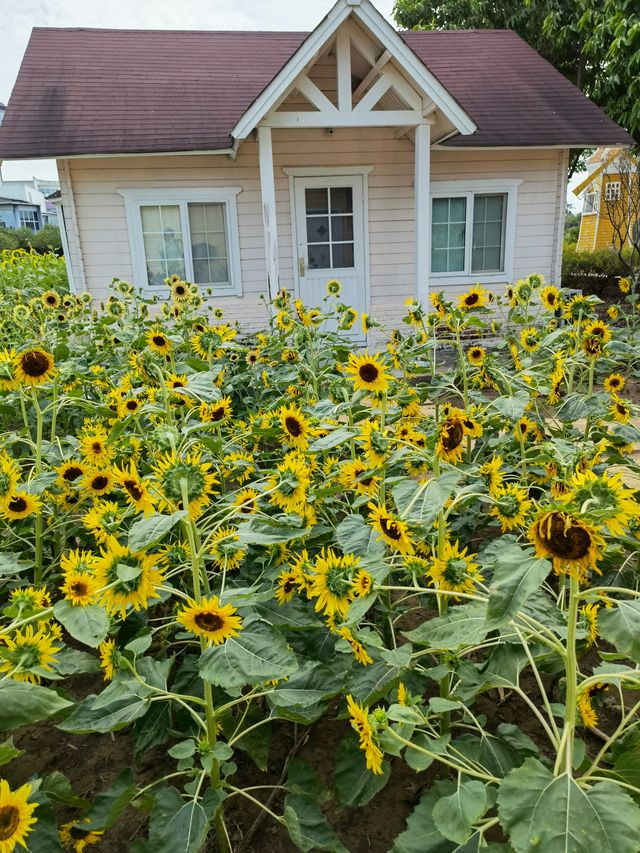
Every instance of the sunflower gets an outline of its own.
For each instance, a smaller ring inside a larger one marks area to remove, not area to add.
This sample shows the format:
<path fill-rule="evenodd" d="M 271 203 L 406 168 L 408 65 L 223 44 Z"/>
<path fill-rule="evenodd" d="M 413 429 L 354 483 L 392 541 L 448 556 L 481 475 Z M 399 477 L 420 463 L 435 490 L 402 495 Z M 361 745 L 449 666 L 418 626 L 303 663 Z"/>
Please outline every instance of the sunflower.
<path fill-rule="evenodd" d="M 587 632 L 587 642 L 589 646 L 596 644 L 599 635 L 598 624 L 598 615 L 600 607 L 600 604 L 596 603 L 590 603 L 581 608 L 580 614 L 584 621 Z"/>
<path fill-rule="evenodd" d="M 286 512 L 296 513 L 305 506 L 308 488 L 310 484 L 310 474 L 308 465 L 303 457 L 297 451 L 292 451 L 286 454 L 282 462 L 277 466 L 278 478 L 270 478 L 269 487 L 275 489 L 270 496 L 270 501 Z"/>
<path fill-rule="evenodd" d="M 16 390 L 19 386 L 15 376 L 15 366 L 16 352 L 14 348 L 5 349 L 0 350 L 0 390 L 5 391 L 11 391 Z"/>
<path fill-rule="evenodd" d="M 188 299 L 190 295 L 190 288 L 188 283 L 182 280 L 177 276 L 175 275 L 166 281 L 171 286 L 171 294 L 173 299 L 178 302 L 183 301 Z"/>
<path fill-rule="evenodd" d="M 365 666 L 372 664 L 373 660 L 366 650 L 363 644 L 358 640 L 354 636 L 347 626 L 337 629 L 337 633 L 340 638 L 347 642 L 350 647 L 356 661 L 362 665 Z"/>
<path fill-rule="evenodd" d="M 386 393 L 389 388 L 390 376 L 378 353 L 371 355 L 367 352 L 358 356 L 354 353 L 350 354 L 348 363 L 344 370 L 346 374 L 352 374 L 348 377 L 356 389 L 370 393 Z"/>
<path fill-rule="evenodd" d="M 201 453 L 197 452 L 189 453 L 181 457 L 173 451 L 162 456 L 154 467 L 153 472 L 157 479 L 163 500 L 163 505 L 171 511 L 175 509 L 184 509 L 183 502 L 183 483 L 186 492 L 189 516 L 193 519 L 198 519 L 210 501 L 214 486 L 218 482 L 215 474 L 211 473 L 209 463 L 201 463 Z"/>
<path fill-rule="evenodd" d="M 370 723 L 368 709 L 358 704 L 349 693 L 347 697 L 347 704 L 351 720 L 352 727 L 357 733 L 359 737 L 359 746 L 365 753 L 367 769 L 371 770 L 375 775 L 382 775 L 383 771 L 382 765 L 383 755 L 381 750 L 374 741 L 374 731 Z"/>
<path fill-rule="evenodd" d="M 595 320 L 587 324 L 584 329 L 584 333 L 586 337 L 596 337 L 604 344 L 608 343 L 612 337 L 612 333 L 608 325 L 599 320 Z"/>
<path fill-rule="evenodd" d="M 362 567 L 356 574 L 353 580 L 353 587 L 356 597 L 363 597 L 367 595 L 371 592 L 373 584 L 373 579 L 369 572 Z"/>
<path fill-rule="evenodd" d="M 88 473 L 90 469 L 88 465 L 81 461 L 70 460 L 61 464 L 55 469 L 58 475 L 57 484 L 65 488 L 69 488 Z"/>
<path fill-rule="evenodd" d="M 619 308 L 615 305 L 610 305 L 607 310 L 607 315 L 612 322 L 618 321 L 619 317 Z"/>
<path fill-rule="evenodd" d="M 102 426 L 92 426 L 82 432 L 80 439 L 80 450 L 83 457 L 90 465 L 96 468 L 104 467 L 108 466 L 114 454 L 113 448 L 108 445 L 108 437 L 107 433 Z"/>
<path fill-rule="evenodd" d="M 276 589 L 274 596 L 281 606 L 291 601 L 299 584 L 299 574 L 294 570 L 289 568 L 281 571 L 277 578 L 276 585 Z"/>
<path fill-rule="evenodd" d="M 347 489 L 356 491 L 357 493 L 372 496 L 377 493 L 379 486 L 379 479 L 371 474 L 370 470 L 359 458 L 352 461 L 346 461 L 341 463 L 338 478 L 339 483 Z"/>
<path fill-rule="evenodd" d="M 468 348 L 466 352 L 467 359 L 472 366 L 480 366 L 484 363 L 486 356 L 486 351 L 482 346 L 474 345 Z"/>
<path fill-rule="evenodd" d="M 57 291 L 53 290 L 47 290 L 42 293 L 40 298 L 44 307 L 52 311 L 57 309 L 61 303 L 61 298 Z"/>
<path fill-rule="evenodd" d="M 35 588 L 31 586 L 19 588 L 12 590 L 10 594 L 10 604 L 2 611 L 8 616 L 23 619 L 27 618 L 51 606 L 50 594 L 43 588 Z"/>
<path fill-rule="evenodd" d="M 101 642 L 98 648 L 100 656 L 100 665 L 103 672 L 105 681 L 112 681 L 116 672 L 118 667 L 117 654 L 117 647 L 114 639 L 109 639 Z"/>
<path fill-rule="evenodd" d="M 291 314 L 287 311 L 282 310 L 277 313 L 276 320 L 276 324 L 277 328 L 284 332 L 289 332 L 293 328 L 294 322 Z"/>
<path fill-rule="evenodd" d="M 501 472 L 501 468 L 503 464 L 503 457 L 494 455 L 491 460 L 483 464 L 480 468 L 480 475 L 484 477 L 490 495 L 494 496 L 498 493 L 503 481 L 503 476 Z"/>
<path fill-rule="evenodd" d="M 23 490 L 14 490 L 3 498 L 0 502 L 0 515 L 8 521 L 15 521 L 24 519 L 42 511 L 42 502 L 40 498 Z"/>
<path fill-rule="evenodd" d="M 298 407 L 289 405 L 291 406 L 282 406 L 278 413 L 279 422 L 287 443 L 300 450 L 304 450 L 308 448 L 309 438 L 313 436 L 313 431 L 308 420 Z"/>
<path fill-rule="evenodd" d="M 467 554 L 468 548 L 461 549 L 457 541 L 452 543 L 446 539 L 443 546 L 442 556 L 433 558 L 428 569 L 428 574 L 440 589 L 456 592 L 472 593 L 476 587 L 476 583 L 485 579 L 479 572 L 479 566 L 473 562 L 473 556 Z"/>
<path fill-rule="evenodd" d="M 394 549 L 405 555 L 412 555 L 414 552 L 414 547 L 410 538 L 407 524 L 400 519 L 394 516 L 383 506 L 373 503 L 368 503 L 370 524 L 381 534 L 378 538 L 383 540 Z"/>
<path fill-rule="evenodd" d="M 542 433 L 538 424 L 533 420 L 523 415 L 514 425 L 514 435 L 519 440 L 534 439 L 538 441 L 542 440 Z"/>
<path fill-rule="evenodd" d="M 540 290 L 540 301 L 546 310 L 553 312 L 560 307 L 560 292 L 554 285 L 549 285 Z"/>
<path fill-rule="evenodd" d="M 458 296 L 458 308 L 467 311 L 486 307 L 491 298 L 491 293 L 478 284 L 471 287 L 467 292 Z"/>
<path fill-rule="evenodd" d="M 36 684 L 40 682 L 42 671 L 52 671 L 52 664 L 56 662 L 56 653 L 61 649 L 56 644 L 58 637 L 55 632 L 51 631 L 48 625 L 42 625 L 36 633 L 33 625 L 27 625 L 23 630 L 17 629 L 12 636 L 4 635 L 4 644 L 0 646 L 0 672 L 6 672 L 14 680 Z"/>
<path fill-rule="evenodd" d="M 340 296 L 342 289 L 342 285 L 340 281 L 336 279 L 330 279 L 325 286 L 327 295 L 336 297 Z"/>
<path fill-rule="evenodd" d="M 536 351 L 539 348 L 540 344 L 539 330 L 535 327 L 531 326 L 523 329 L 520 333 L 519 340 L 520 338 L 520 343 L 525 352 L 532 353 Z"/>
<path fill-rule="evenodd" d="M 588 568 L 597 571 L 597 562 L 601 557 L 601 551 L 605 543 L 599 533 L 599 529 L 576 514 L 558 510 L 551 510 L 540 513 L 529 529 L 529 539 L 533 542 L 537 556 L 551 559 L 556 573 L 566 571 L 577 576 L 579 580 L 585 581 Z"/>
<path fill-rule="evenodd" d="M 626 294 L 630 293 L 631 287 L 631 280 L 625 277 L 620 277 L 618 280 L 618 286 L 621 293 Z"/>
<path fill-rule="evenodd" d="M 442 293 L 436 292 L 432 292 L 430 295 L 430 301 L 437 314 L 440 319 L 443 319 L 446 313 L 446 310 L 444 302 Z"/>
<path fill-rule="evenodd" d="M 92 534 L 99 543 L 105 543 L 109 537 L 115 535 L 120 531 L 124 513 L 117 503 L 110 501 L 96 501 L 91 509 L 86 512 L 82 519 L 83 524 Z"/>
<path fill-rule="evenodd" d="M 236 614 L 236 610 L 231 604 L 221 605 L 218 597 L 214 595 L 209 598 L 204 598 L 197 602 L 190 599 L 187 605 L 181 609 L 175 620 L 196 636 L 204 638 L 209 644 L 221 645 L 230 637 L 237 636 L 243 627 L 242 618 Z"/>
<path fill-rule="evenodd" d="M 360 319 L 361 317 L 361 326 L 363 334 L 367 335 L 371 328 L 373 328 L 373 322 L 369 314 L 365 312 L 361 312 Z"/>
<path fill-rule="evenodd" d="M 32 387 L 36 387 L 52 379 L 56 373 L 53 356 L 45 350 L 37 348 L 32 348 L 16 354 L 14 363 L 15 375 L 16 379 L 22 384 Z"/>
<path fill-rule="evenodd" d="M 342 313 L 339 318 L 338 327 L 340 330 L 347 331 L 352 329 L 358 318 L 358 312 L 350 306 L 343 306 Z"/>
<path fill-rule="evenodd" d="M 145 338 L 149 348 L 160 355 L 168 355 L 171 351 L 173 347 L 172 343 L 168 336 L 158 327 L 153 327 L 146 332 Z"/>
<path fill-rule="evenodd" d="M 213 535 L 211 539 L 210 553 L 214 559 L 213 560 L 214 567 L 219 570 L 227 569 L 229 570 L 236 569 L 242 562 L 244 558 L 246 550 L 246 546 L 240 544 L 240 538 L 235 528 L 227 527 L 221 527 Z"/>
<path fill-rule="evenodd" d="M 456 410 L 443 420 L 439 426 L 435 451 L 437 456 L 453 464 L 462 461 L 464 449 L 463 444 L 466 432 L 461 411 Z"/>
<path fill-rule="evenodd" d="M 355 594 L 353 586 L 353 575 L 359 568 L 359 559 L 353 555 L 349 554 L 340 556 L 330 548 L 325 548 L 316 558 L 309 579 L 307 593 L 310 598 L 316 598 L 315 610 L 332 617 L 337 614 L 343 620 L 348 612 L 349 605 Z"/>
<path fill-rule="evenodd" d="M 137 414 L 140 410 L 143 404 L 141 400 L 133 396 L 127 396 L 117 402 L 117 412 L 119 417 L 124 419 L 125 418 Z"/>
<path fill-rule="evenodd" d="M 466 435 L 473 438 L 477 438 L 483 436 L 483 428 L 481 424 L 469 415 L 463 412 L 461 415 L 462 424 Z"/>
<path fill-rule="evenodd" d="M 90 845 L 99 844 L 103 836 L 104 832 L 84 828 L 80 820 L 74 820 L 64 824 L 60 827 L 59 834 L 60 843 L 65 850 L 73 851 L 73 853 L 82 853 L 86 847 Z M 84 818 L 85 825 L 91 823 L 90 818 Z"/>
<path fill-rule="evenodd" d="M 31 784 L 26 784 L 11 792 L 8 781 L 0 778 L 0 853 L 11 853 L 19 845 L 27 849 L 25 841 L 37 820 L 33 813 L 37 807 L 38 803 L 28 803 L 32 788 Z"/>
<path fill-rule="evenodd" d="M 632 519 L 640 517 L 640 506 L 634 498 L 634 491 L 626 487 L 619 474 L 610 475 L 606 474 L 596 475 L 591 469 L 573 475 L 568 484 L 570 490 L 563 498 L 579 509 L 588 502 L 589 515 L 600 524 L 605 523 L 611 534 L 616 537 L 623 536 Z"/>
<path fill-rule="evenodd" d="M 389 450 L 389 439 L 387 438 L 378 421 L 369 419 L 360 425 L 361 433 L 359 439 L 363 446 L 367 463 L 368 461 L 370 467 L 375 468 L 382 466 L 385 462 L 386 455 Z"/>
<path fill-rule="evenodd" d="M 232 412 L 232 402 L 229 397 L 225 397 L 217 401 L 209 403 L 201 403 L 199 410 L 200 419 L 204 423 L 214 423 L 220 425 L 224 424 L 231 418 Z"/>
<path fill-rule="evenodd" d="M 613 372 L 605 378 L 603 385 L 604 389 L 611 395 L 614 396 L 621 392 L 624 388 L 627 380 L 621 374 Z"/>
<path fill-rule="evenodd" d="M 593 312 L 593 306 L 588 297 L 580 294 L 573 297 L 566 302 L 564 308 L 563 315 L 565 319 L 571 322 L 576 322 L 590 316 Z"/>
<path fill-rule="evenodd" d="M 129 547 L 121 545 L 114 536 L 110 536 L 101 552 L 101 557 L 95 562 L 94 575 L 98 588 L 109 587 L 100 594 L 100 602 L 112 616 L 119 612 L 122 618 L 126 618 L 128 606 L 136 611 L 147 608 L 152 599 L 160 598 L 157 588 L 163 581 L 163 575 L 157 564 L 157 556 L 133 551 Z"/>
<path fill-rule="evenodd" d="M 599 682 L 589 686 L 578 694 L 578 708 L 583 724 L 587 727 L 593 728 L 597 725 L 599 720 L 598 715 L 593 705 L 593 699 L 596 697 L 599 703 L 603 694 L 609 687 L 604 684 Z"/>
<path fill-rule="evenodd" d="M 93 604 L 97 589 L 97 585 L 94 577 L 89 572 L 73 570 L 65 573 L 64 578 L 64 583 L 61 585 L 60 590 L 68 601 L 74 606 L 84 607 Z"/>
<path fill-rule="evenodd" d="M 497 489 L 493 496 L 494 503 L 490 513 L 499 521 L 503 533 L 520 527 L 525 523 L 526 517 L 532 507 L 532 502 L 528 497 L 527 490 L 512 483 Z"/>
<path fill-rule="evenodd" d="M 16 461 L 4 452 L 0 452 L 0 502 L 9 495 L 16 491 L 20 478 L 20 470 Z"/>
<path fill-rule="evenodd" d="M 629 422 L 631 418 L 631 407 L 628 401 L 624 400 L 616 395 L 612 395 L 612 404 L 609 410 L 609 414 L 617 423 L 625 424 Z"/>
<path fill-rule="evenodd" d="M 255 471 L 255 463 L 252 455 L 244 452 L 233 452 L 224 456 L 222 460 L 222 470 L 225 477 L 241 485 L 251 478 Z"/>
<path fill-rule="evenodd" d="M 124 465 L 121 469 L 115 468 L 115 480 L 125 493 L 126 498 L 129 504 L 138 512 L 142 512 L 147 516 L 153 514 L 154 510 L 154 503 L 149 491 L 147 483 L 140 478 L 135 461 L 131 460 L 128 466 Z"/>
<path fill-rule="evenodd" d="M 102 470 L 89 470 L 84 476 L 82 480 L 82 485 L 85 492 L 89 495 L 95 497 L 101 497 L 110 492 L 114 487 L 114 477 L 111 469 L 104 469 Z"/>

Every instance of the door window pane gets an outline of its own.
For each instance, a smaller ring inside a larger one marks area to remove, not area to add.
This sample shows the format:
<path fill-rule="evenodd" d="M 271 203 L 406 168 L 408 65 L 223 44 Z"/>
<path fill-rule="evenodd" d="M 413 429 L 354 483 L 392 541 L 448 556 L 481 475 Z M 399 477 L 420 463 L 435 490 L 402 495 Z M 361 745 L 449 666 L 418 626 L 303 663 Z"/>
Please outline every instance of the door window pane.
<path fill-rule="evenodd" d="M 501 271 L 504 267 L 504 242 L 506 199 L 506 194 L 494 194 L 490 195 L 474 195 L 473 222 L 472 272 L 487 271 Z"/>
<path fill-rule="evenodd" d="M 328 206 L 328 188 L 307 188 L 305 191 L 306 211 L 308 215 L 319 214 L 327 214 L 329 209 Z"/>
<path fill-rule="evenodd" d="M 331 261 L 330 244 L 327 243 L 323 244 L 308 244 L 308 263 L 309 269 L 327 269 L 331 268 Z"/>
<path fill-rule="evenodd" d="M 159 286 L 163 284 L 165 279 L 174 274 L 184 278 L 186 274 L 180 215 L 180 209 L 178 205 L 145 205 L 140 208 L 148 283 L 153 286 Z"/>
<path fill-rule="evenodd" d="M 307 241 L 310 243 L 327 242 L 329 238 L 329 216 L 307 216 Z"/>
<path fill-rule="evenodd" d="M 191 248 L 193 260 L 194 276 L 195 283 L 203 285 L 228 283 L 229 279 L 227 244 L 225 226 L 224 203 L 189 203 L 188 212 Z"/>
<path fill-rule="evenodd" d="M 466 222 L 466 198 L 454 197 L 452 198 L 438 198 L 433 200 L 432 209 L 432 237 L 431 268 L 433 273 L 456 272 L 464 272 L 465 256 Z"/>
<path fill-rule="evenodd" d="M 330 269 L 353 268 L 355 264 L 353 197 L 353 187 L 327 187 L 323 188 L 305 188 L 307 254 L 309 269 Z"/>
<path fill-rule="evenodd" d="M 332 240 L 336 241 L 353 240 L 353 215 L 339 216 L 334 216 L 331 217 L 331 228 Z"/>
<path fill-rule="evenodd" d="M 332 187 L 330 191 L 331 207 L 331 213 L 353 213 L 353 194 L 352 187 Z"/>
<path fill-rule="evenodd" d="M 354 259 L 354 243 L 344 243 L 342 244 L 333 244 L 332 249 L 333 261 L 332 266 L 337 269 L 344 268 L 352 268 L 355 266 Z"/>

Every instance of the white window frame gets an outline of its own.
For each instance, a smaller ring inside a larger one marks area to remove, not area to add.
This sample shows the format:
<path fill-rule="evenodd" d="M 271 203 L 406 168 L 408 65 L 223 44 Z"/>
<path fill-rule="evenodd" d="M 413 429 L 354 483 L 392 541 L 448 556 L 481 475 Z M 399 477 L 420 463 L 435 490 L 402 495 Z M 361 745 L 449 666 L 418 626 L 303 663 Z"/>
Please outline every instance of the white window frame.
<path fill-rule="evenodd" d="M 599 203 L 599 190 L 593 184 L 585 191 L 583 209 L 582 213 L 588 215 L 598 213 Z"/>
<path fill-rule="evenodd" d="M 242 290 L 237 203 L 237 195 L 242 191 L 242 187 L 204 188 L 192 188 L 141 189 L 135 188 L 118 189 L 117 193 L 124 199 L 134 279 L 134 283 L 149 293 L 162 293 L 164 286 L 148 284 L 147 268 L 140 208 L 146 205 L 178 205 L 180 209 L 186 280 L 192 282 L 194 277 L 190 235 L 188 221 L 188 203 L 222 203 L 224 207 L 228 267 L 230 280 L 228 285 L 206 283 L 197 285 L 207 291 L 211 290 L 211 296 L 242 296 Z"/>
<path fill-rule="evenodd" d="M 621 196 L 621 180 L 606 181 L 605 188 L 605 201 L 616 201 L 620 200 Z"/>
<path fill-rule="evenodd" d="M 517 210 L 517 190 L 523 179 L 506 179 L 500 180 L 432 181 L 430 187 L 430 228 L 432 228 L 431 215 L 433 208 L 433 200 L 439 198 L 466 198 L 465 253 L 464 271 L 451 272 L 431 272 L 431 252 L 429 253 L 430 283 L 432 287 L 454 283 L 467 284 L 482 283 L 499 283 L 513 280 Z M 504 230 L 503 270 L 494 272 L 471 272 L 473 232 L 473 196 L 488 194 L 506 194 L 506 213 Z M 431 233 L 428 238 L 431 244 Z"/>
<path fill-rule="evenodd" d="M 40 230 L 41 221 L 37 210 L 33 209 L 18 208 L 18 216 L 20 224 L 20 227 L 28 228 L 34 232 L 34 233 Z M 29 218 L 29 225 L 22 219 L 26 214 Z"/>

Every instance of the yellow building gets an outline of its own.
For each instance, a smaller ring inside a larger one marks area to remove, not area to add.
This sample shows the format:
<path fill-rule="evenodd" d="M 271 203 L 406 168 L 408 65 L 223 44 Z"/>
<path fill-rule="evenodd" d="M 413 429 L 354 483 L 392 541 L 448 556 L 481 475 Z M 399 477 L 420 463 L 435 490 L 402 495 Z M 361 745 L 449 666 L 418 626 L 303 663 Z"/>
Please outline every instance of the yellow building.
<path fill-rule="evenodd" d="M 626 196 L 625 183 L 621 178 L 618 162 L 625 149 L 602 147 L 597 149 L 587 162 L 588 174 L 584 181 L 574 188 L 573 193 L 582 199 L 583 203 L 579 234 L 576 247 L 577 251 L 593 251 L 609 248 L 618 248 L 619 238 L 606 211 L 606 203 L 616 203 L 620 210 L 627 209 L 631 216 L 631 210 L 638 205 L 629 205 Z M 627 233 L 631 235 L 640 225 L 636 223 L 628 223 Z"/>

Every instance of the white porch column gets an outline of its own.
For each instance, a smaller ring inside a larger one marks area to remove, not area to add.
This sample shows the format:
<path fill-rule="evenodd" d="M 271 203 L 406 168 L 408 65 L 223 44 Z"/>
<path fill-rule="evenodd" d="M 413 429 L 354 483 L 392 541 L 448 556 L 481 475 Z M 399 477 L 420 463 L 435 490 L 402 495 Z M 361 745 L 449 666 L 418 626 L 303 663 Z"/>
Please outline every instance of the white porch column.
<path fill-rule="evenodd" d="M 426 311 L 429 306 L 429 272 L 431 244 L 430 166 L 430 123 L 416 125 L 415 132 L 414 217 L 415 221 L 415 282 L 416 298 L 422 303 Z"/>
<path fill-rule="evenodd" d="M 266 268 L 269 293 L 271 300 L 275 297 L 279 289 L 279 267 L 275 191 L 275 183 L 273 161 L 272 134 L 270 127 L 258 126 L 259 164 L 262 204 Z"/>

